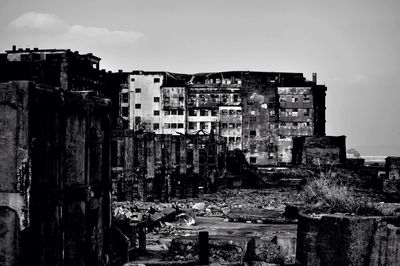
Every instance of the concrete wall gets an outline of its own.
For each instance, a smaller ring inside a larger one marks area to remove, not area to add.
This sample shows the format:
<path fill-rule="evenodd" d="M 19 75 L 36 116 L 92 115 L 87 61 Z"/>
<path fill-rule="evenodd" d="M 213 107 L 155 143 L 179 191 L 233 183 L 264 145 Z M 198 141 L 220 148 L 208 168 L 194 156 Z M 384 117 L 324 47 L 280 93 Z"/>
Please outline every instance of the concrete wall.
<path fill-rule="evenodd" d="M 187 117 L 186 101 L 187 95 L 185 87 L 162 87 L 161 91 L 162 91 L 161 99 L 162 103 L 162 110 L 160 115 L 162 116 L 161 132 L 164 134 L 173 134 L 171 135 L 185 134 L 186 130 L 186 115 Z"/>
<path fill-rule="evenodd" d="M 242 150 L 242 108 L 239 106 L 219 106 L 219 115 L 220 121 L 219 128 L 219 132 L 221 136 L 226 138 L 227 145 L 229 150 L 239 149 Z"/>
<path fill-rule="evenodd" d="M 162 118 L 161 111 L 162 113 L 161 94 L 161 87 L 163 83 L 164 76 L 161 74 L 131 74 L 129 81 L 129 92 L 130 90 L 129 102 L 130 110 L 129 115 L 129 119 L 131 127 L 130 129 L 138 129 L 142 128 L 146 130 L 151 130 L 158 134 L 162 134 Z M 153 130 L 155 124 L 159 124 L 159 130 Z M 158 111 L 160 115 L 155 115 L 153 111 Z"/>
<path fill-rule="evenodd" d="M 392 157 L 392 156 L 386 158 L 386 163 L 385 165 L 387 173 L 388 179 L 393 180 L 400 180 L 400 157 Z"/>
<path fill-rule="evenodd" d="M 226 144 L 222 138 L 206 135 L 182 135 L 156 134 L 153 132 L 135 132 L 132 141 L 129 145 L 133 145 L 133 163 L 132 168 L 136 170 L 134 172 L 132 198 L 167 200 L 173 197 L 191 197 L 196 195 L 199 184 L 207 185 L 207 179 L 213 170 L 216 177 L 221 176 L 225 169 Z"/>
<path fill-rule="evenodd" d="M 307 165 L 330 164 L 346 164 L 346 151 L 345 136 L 310 136 L 302 137 L 295 137 L 293 141 L 293 164 L 298 165 Z"/>
<path fill-rule="evenodd" d="M 103 265 L 107 264 L 108 248 L 108 234 L 111 223 L 110 210 L 110 123 L 111 105 L 109 100 L 95 97 L 92 92 L 65 92 L 61 94 L 59 90 L 45 89 L 28 82 L 12 82 L 0 84 L 1 109 L 6 115 L 0 117 L 2 140 L 1 144 L 6 149 L 0 149 L 0 157 L 9 159 L 2 169 L 0 188 L 1 206 L 12 208 L 18 215 L 16 219 L 20 222 L 18 229 L 21 233 L 21 265 L 29 264 L 42 265 Z M 14 148 L 7 147 L 12 143 Z"/>

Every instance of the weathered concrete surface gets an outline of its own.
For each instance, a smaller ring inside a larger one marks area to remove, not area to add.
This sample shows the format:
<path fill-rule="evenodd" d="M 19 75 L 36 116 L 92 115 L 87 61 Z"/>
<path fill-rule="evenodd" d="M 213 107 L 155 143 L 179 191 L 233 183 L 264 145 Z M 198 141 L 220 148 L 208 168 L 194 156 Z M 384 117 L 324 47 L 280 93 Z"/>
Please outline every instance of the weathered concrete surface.
<path fill-rule="evenodd" d="M 346 162 L 346 151 L 345 136 L 310 136 L 304 137 L 295 137 L 293 141 L 293 155 L 292 160 L 293 164 L 298 165 L 304 165 L 345 164 Z"/>
<path fill-rule="evenodd" d="M 299 218 L 297 238 L 297 248 L 296 259 L 300 265 L 398 265 L 398 259 L 400 255 L 399 243 L 399 239 L 397 235 L 398 229 L 393 223 L 398 225 L 400 218 L 386 217 L 364 217 L 337 215 L 324 215 L 321 217 L 312 217 L 304 214 L 300 214 Z"/>
<path fill-rule="evenodd" d="M 11 208 L 17 212 L 16 221 L 21 223 L 17 230 L 23 229 L 20 241 L 15 240 L 10 246 L 23 251 L 19 258 L 13 258 L 14 261 L 21 259 L 21 265 L 29 264 L 44 265 L 103 265 L 107 263 L 108 249 L 108 236 L 111 223 L 110 211 L 110 119 L 109 115 L 111 107 L 109 100 L 97 97 L 91 92 L 65 92 L 52 88 L 44 87 L 28 82 L 20 82 L 0 83 L 0 108 L 6 115 L 0 117 L 0 139 L 0 158 L 5 160 L 1 162 L 0 202 L 2 206 Z"/>
<path fill-rule="evenodd" d="M 387 157 L 385 166 L 387 173 L 387 178 L 391 180 L 399 180 L 400 178 L 400 157 Z"/>
<path fill-rule="evenodd" d="M 19 225 L 18 216 L 17 212 L 10 208 L 1 206 L 0 209 L 0 265 L 11 266 L 18 265 L 19 261 L 18 259 L 19 255 Z"/>

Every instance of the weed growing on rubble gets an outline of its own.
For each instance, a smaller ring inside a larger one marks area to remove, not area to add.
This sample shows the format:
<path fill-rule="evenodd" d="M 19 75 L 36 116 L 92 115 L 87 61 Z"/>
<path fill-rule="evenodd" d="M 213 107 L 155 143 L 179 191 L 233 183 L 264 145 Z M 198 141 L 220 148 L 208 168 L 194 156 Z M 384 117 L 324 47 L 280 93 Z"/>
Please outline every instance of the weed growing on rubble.
<path fill-rule="evenodd" d="M 321 213 L 346 213 L 358 215 L 381 215 L 381 212 L 365 200 L 356 197 L 352 189 L 346 185 L 347 182 L 341 178 L 342 177 L 330 169 L 327 173 L 320 172 L 320 174 L 312 178 L 304 188 L 301 194 L 301 198 L 306 205 L 306 209 L 308 212 Z"/>

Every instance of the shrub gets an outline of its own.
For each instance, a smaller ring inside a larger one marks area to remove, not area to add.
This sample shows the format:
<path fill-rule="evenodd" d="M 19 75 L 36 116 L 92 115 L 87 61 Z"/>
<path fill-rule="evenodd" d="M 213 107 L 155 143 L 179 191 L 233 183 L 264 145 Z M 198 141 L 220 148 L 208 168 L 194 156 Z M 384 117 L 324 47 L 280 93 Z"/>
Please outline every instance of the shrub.
<path fill-rule="evenodd" d="M 343 180 L 340 175 L 330 170 L 328 173 L 321 173 L 310 180 L 301 193 L 301 197 L 306 206 L 306 211 L 311 212 L 338 213 L 345 213 L 361 215 L 381 215 L 380 211 L 376 209 L 374 205 L 370 204 L 364 199 L 355 196 L 355 194 L 352 189 L 346 186 L 346 180 Z"/>

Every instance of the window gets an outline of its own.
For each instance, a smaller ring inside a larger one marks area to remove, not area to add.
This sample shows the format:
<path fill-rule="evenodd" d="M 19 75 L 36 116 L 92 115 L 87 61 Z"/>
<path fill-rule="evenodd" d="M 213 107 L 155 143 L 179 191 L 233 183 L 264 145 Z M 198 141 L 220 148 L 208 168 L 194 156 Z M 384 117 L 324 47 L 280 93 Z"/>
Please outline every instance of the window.
<path fill-rule="evenodd" d="M 211 116 L 217 116 L 218 114 L 218 110 L 216 109 L 212 109 L 211 112 Z"/>
<path fill-rule="evenodd" d="M 221 115 L 225 116 L 228 115 L 228 110 L 224 109 L 222 110 L 221 111 Z"/>
<path fill-rule="evenodd" d="M 236 111 L 232 109 L 230 110 L 229 111 L 229 115 L 236 115 Z"/>
<path fill-rule="evenodd" d="M 135 104 L 135 109 L 141 109 L 141 104 Z"/>
<path fill-rule="evenodd" d="M 200 122 L 200 129 L 207 129 L 207 127 L 205 126 L 207 126 L 205 122 Z"/>
<path fill-rule="evenodd" d="M 164 104 L 169 104 L 170 102 L 170 97 L 164 97 Z"/>
<path fill-rule="evenodd" d="M 197 116 L 197 110 L 193 109 L 189 109 L 189 116 Z"/>
<path fill-rule="evenodd" d="M 189 129 L 196 130 L 197 128 L 197 123 L 195 122 L 189 122 Z"/>
<path fill-rule="evenodd" d="M 297 102 L 298 100 L 299 99 L 295 96 L 292 97 L 292 102 Z"/>
<path fill-rule="evenodd" d="M 170 111 L 169 110 L 165 110 L 164 113 L 164 115 L 167 115 L 165 116 L 170 115 Z"/>
<path fill-rule="evenodd" d="M 253 135 L 253 137 L 256 136 L 256 131 L 255 130 L 251 130 L 250 133 L 251 138 Z"/>
<path fill-rule="evenodd" d="M 221 123 L 221 127 L 224 129 L 226 129 L 228 126 L 228 124 L 226 123 Z"/>
<path fill-rule="evenodd" d="M 184 97 L 182 96 L 181 96 L 177 99 L 181 102 L 183 102 L 184 101 Z"/>
<path fill-rule="evenodd" d="M 257 158 L 255 157 L 250 157 L 250 162 L 251 164 L 255 164 L 257 160 Z"/>
<path fill-rule="evenodd" d="M 170 124 L 168 123 L 164 123 L 164 127 L 165 129 L 169 129 L 170 128 Z"/>
<path fill-rule="evenodd" d="M 140 124 L 141 122 L 141 117 L 137 116 L 135 116 L 135 124 Z"/>
<path fill-rule="evenodd" d="M 234 95 L 233 97 L 233 101 L 236 102 L 240 101 L 239 100 L 239 96 L 238 95 Z"/>
<path fill-rule="evenodd" d="M 153 126 L 153 130 L 158 130 L 159 128 L 159 123 L 154 123 Z"/>
<path fill-rule="evenodd" d="M 178 123 L 178 128 L 183 128 L 184 127 L 183 123 Z"/>
<path fill-rule="evenodd" d="M 298 122 L 293 122 L 293 126 L 298 126 Z"/>
<path fill-rule="evenodd" d="M 309 109 L 305 109 L 305 112 L 302 114 L 305 116 L 310 116 Z"/>
<path fill-rule="evenodd" d="M 131 82 L 134 82 L 135 80 L 135 78 L 131 78 Z"/>
<path fill-rule="evenodd" d="M 243 114 L 242 113 L 242 111 L 240 110 L 236 110 L 236 114 L 239 115 Z"/>
<path fill-rule="evenodd" d="M 208 110 L 201 109 L 200 112 L 200 116 L 208 116 Z"/>
<path fill-rule="evenodd" d="M 183 115 L 183 110 L 178 110 L 178 115 Z"/>
<path fill-rule="evenodd" d="M 155 102 L 159 102 L 160 100 L 160 98 L 158 97 L 154 97 L 153 101 Z"/>
<path fill-rule="evenodd" d="M 306 95 L 304 95 L 303 100 L 303 102 L 310 102 L 310 96 Z"/>
<path fill-rule="evenodd" d="M 270 104 L 271 103 L 274 103 L 276 101 L 276 97 L 275 96 L 271 96 L 269 99 Z"/>
<path fill-rule="evenodd" d="M 270 110 L 269 115 L 271 116 L 275 116 L 275 110 Z"/>
<path fill-rule="evenodd" d="M 154 110 L 153 114 L 154 112 L 154 116 L 159 116 L 160 115 L 160 111 L 158 110 Z"/>
<path fill-rule="evenodd" d="M 248 139 L 248 135 L 243 135 L 244 139 Z"/>
<path fill-rule="evenodd" d="M 241 123 L 237 123 L 236 126 L 236 128 L 241 128 L 242 124 Z"/>
<path fill-rule="evenodd" d="M 177 128 L 177 124 L 175 123 L 171 123 L 171 127 L 172 129 L 176 129 Z"/>
<path fill-rule="evenodd" d="M 128 93 L 122 93 L 122 102 L 124 103 L 128 103 Z"/>
<path fill-rule="evenodd" d="M 154 83 L 159 83 L 160 82 L 160 78 L 154 78 Z"/>
<path fill-rule="evenodd" d="M 233 137 L 229 137 L 229 143 L 233 143 L 235 138 Z"/>
<path fill-rule="evenodd" d="M 236 137 L 236 142 L 241 142 L 241 137 Z"/>
<path fill-rule="evenodd" d="M 172 115 L 177 115 L 177 110 L 171 110 L 170 113 Z"/>
<path fill-rule="evenodd" d="M 122 116 L 126 117 L 129 116 L 129 108 L 127 107 L 122 107 Z"/>
<path fill-rule="evenodd" d="M 216 128 L 217 124 L 217 122 L 211 122 L 211 128 L 214 129 Z"/>
<path fill-rule="evenodd" d="M 141 88 L 135 88 L 135 93 L 141 93 Z"/>
<path fill-rule="evenodd" d="M 235 123 L 229 123 L 229 128 L 231 129 L 235 128 Z"/>

